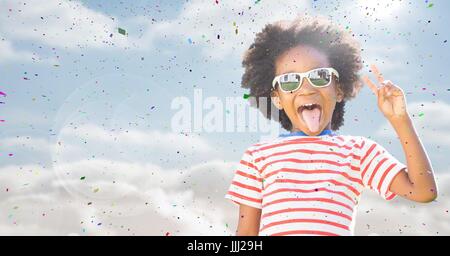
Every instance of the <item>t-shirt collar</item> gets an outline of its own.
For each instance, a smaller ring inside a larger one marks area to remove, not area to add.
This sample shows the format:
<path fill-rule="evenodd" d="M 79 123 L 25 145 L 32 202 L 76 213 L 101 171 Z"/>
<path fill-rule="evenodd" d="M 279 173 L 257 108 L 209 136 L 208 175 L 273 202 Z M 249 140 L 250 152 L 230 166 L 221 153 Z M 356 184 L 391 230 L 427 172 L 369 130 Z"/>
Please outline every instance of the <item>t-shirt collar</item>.
<path fill-rule="evenodd" d="M 293 132 L 282 134 L 281 133 L 279 137 L 299 136 L 310 136 L 301 131 L 295 131 L 297 132 Z M 333 136 L 337 134 L 333 132 L 333 131 L 329 129 L 325 129 L 319 134 L 315 136 L 318 136 L 329 135 Z"/>

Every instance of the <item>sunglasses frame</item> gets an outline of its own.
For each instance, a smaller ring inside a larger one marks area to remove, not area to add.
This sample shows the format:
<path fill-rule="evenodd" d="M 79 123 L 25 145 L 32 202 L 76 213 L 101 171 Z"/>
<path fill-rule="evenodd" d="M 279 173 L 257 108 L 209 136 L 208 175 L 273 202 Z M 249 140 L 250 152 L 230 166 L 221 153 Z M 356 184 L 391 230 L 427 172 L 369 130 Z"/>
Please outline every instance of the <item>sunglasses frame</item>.
<path fill-rule="evenodd" d="M 337 79 L 338 82 L 339 80 L 339 73 L 333 68 L 316 68 L 306 72 L 300 73 L 295 72 L 282 74 L 275 77 L 272 82 L 272 90 L 276 90 L 276 83 L 278 83 L 281 91 L 288 93 L 296 91 L 301 88 L 304 78 L 307 78 L 309 83 L 313 86 L 317 88 L 321 88 L 329 86 L 331 84 L 332 78 L 330 80 L 327 85 L 321 86 L 317 86 L 313 84 L 310 80 L 308 76 L 311 72 L 324 69 L 330 71 L 331 75 L 335 75 Z M 300 77 L 299 86 L 294 90 L 285 91 L 281 86 L 280 78 L 286 75 L 299 75 Z"/>

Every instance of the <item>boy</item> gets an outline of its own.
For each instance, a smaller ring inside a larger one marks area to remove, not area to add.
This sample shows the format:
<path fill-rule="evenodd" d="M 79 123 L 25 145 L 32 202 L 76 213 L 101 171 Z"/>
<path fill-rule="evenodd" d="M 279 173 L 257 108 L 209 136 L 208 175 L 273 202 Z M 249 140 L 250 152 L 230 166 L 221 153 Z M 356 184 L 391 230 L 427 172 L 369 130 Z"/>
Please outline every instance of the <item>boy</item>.
<path fill-rule="evenodd" d="M 353 235 L 355 212 L 362 190 L 368 187 L 388 201 L 398 195 L 417 202 L 430 202 L 437 198 L 437 190 L 430 162 L 413 126 L 411 119 L 406 109 L 406 101 L 402 89 L 384 78 L 375 66 L 370 66 L 379 84 L 378 85 L 365 76 L 363 80 L 375 94 L 380 110 L 390 123 L 398 135 L 407 160 L 406 166 L 400 162 L 375 141 L 359 136 L 337 135 L 334 131 L 342 127 L 345 102 L 355 96 L 361 87 L 360 79 L 357 73 L 361 68 L 359 47 L 347 33 L 325 21 L 316 19 L 312 21 L 296 20 L 292 22 L 280 22 L 267 25 L 256 37 L 255 41 L 246 52 L 243 62 L 245 69 L 242 81 L 243 87 L 250 88 L 250 95 L 257 98 L 265 97 L 278 109 L 281 125 L 291 133 L 281 135 L 275 140 L 252 145 L 245 152 L 235 172 L 233 180 L 225 197 L 240 205 L 237 235 Z M 270 119 L 270 107 L 263 115 Z"/>

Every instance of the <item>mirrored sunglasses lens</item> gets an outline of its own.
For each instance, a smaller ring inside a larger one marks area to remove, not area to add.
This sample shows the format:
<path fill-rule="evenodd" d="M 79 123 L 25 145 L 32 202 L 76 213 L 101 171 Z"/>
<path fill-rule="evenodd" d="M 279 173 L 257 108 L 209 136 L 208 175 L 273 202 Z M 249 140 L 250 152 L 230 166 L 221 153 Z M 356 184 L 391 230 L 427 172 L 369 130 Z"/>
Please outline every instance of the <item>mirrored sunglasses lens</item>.
<path fill-rule="evenodd" d="M 283 76 L 280 79 L 281 88 L 285 91 L 291 91 L 295 90 L 299 87 L 300 83 L 300 76 L 295 74 L 287 74 Z"/>
<path fill-rule="evenodd" d="M 308 77 L 312 84 L 319 87 L 323 87 L 328 85 L 330 83 L 331 79 L 331 73 L 326 69 L 319 69 L 312 72 L 310 72 Z"/>

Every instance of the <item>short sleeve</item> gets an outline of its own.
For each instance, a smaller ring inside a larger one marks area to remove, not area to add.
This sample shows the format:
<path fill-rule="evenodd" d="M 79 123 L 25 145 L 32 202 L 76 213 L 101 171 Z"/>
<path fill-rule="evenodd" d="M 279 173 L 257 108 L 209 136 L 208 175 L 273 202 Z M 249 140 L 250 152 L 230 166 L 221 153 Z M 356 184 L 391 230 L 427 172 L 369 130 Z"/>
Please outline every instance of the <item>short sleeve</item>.
<path fill-rule="evenodd" d="M 253 207 L 261 209 L 262 207 L 262 192 L 263 184 L 261 176 L 259 171 L 254 162 L 254 158 L 250 150 L 246 150 L 243 155 L 234 172 L 234 176 L 232 180 L 225 198 L 232 200 L 235 204 L 244 204 Z"/>
<path fill-rule="evenodd" d="M 386 200 L 392 200 L 397 195 L 390 191 L 389 188 L 396 175 L 400 173 L 406 166 L 389 153 L 387 150 L 376 142 L 367 138 L 363 138 L 361 143 L 360 162 L 360 169 L 362 182 L 366 188 L 368 188 L 374 191 Z"/>

